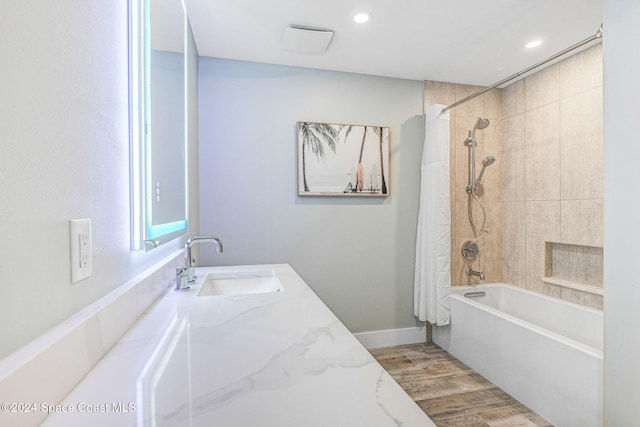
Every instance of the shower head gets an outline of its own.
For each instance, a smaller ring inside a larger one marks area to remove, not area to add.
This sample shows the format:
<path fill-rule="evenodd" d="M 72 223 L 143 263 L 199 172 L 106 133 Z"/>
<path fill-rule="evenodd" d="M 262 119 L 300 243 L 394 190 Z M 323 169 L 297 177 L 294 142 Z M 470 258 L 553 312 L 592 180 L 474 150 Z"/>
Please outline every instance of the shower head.
<path fill-rule="evenodd" d="M 490 122 L 488 119 L 478 118 L 474 126 L 474 129 L 478 129 L 482 130 L 488 127 L 490 123 Z"/>
<path fill-rule="evenodd" d="M 486 167 L 494 163 L 496 159 L 495 157 L 490 155 L 491 156 L 487 156 L 482 162 L 483 167 Z"/>
<path fill-rule="evenodd" d="M 488 127 L 490 123 L 488 119 L 478 118 L 472 130 L 471 134 L 471 138 L 474 142 L 475 140 L 475 133 L 477 129 L 482 130 Z"/>

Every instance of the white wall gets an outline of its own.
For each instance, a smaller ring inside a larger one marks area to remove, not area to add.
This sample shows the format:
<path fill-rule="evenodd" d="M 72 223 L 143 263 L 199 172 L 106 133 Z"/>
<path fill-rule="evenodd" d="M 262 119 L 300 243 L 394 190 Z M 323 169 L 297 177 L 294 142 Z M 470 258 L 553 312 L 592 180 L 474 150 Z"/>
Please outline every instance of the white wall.
<path fill-rule="evenodd" d="M 38 0 L 27 0 L 18 2 L 4 2 L 0 16 L 0 51 L 6 60 L 0 70 L 0 133 L 2 153 L 0 159 L 0 326 L 0 358 L 10 353 L 152 265 L 180 246 L 177 241 L 149 253 L 131 253 L 130 248 L 128 126 L 127 2 L 73 0 L 62 2 L 45 2 Z M 90 218 L 92 222 L 93 252 L 93 276 L 74 285 L 70 284 L 69 238 L 68 221 L 73 218 Z M 197 116 L 191 122 L 193 155 L 197 155 Z M 192 225 L 197 228 L 197 197 L 192 197 Z M 191 108 L 197 107 L 197 98 L 191 100 Z M 197 66 L 197 56 L 190 61 Z M 190 92 L 197 95 L 195 85 Z"/>
<path fill-rule="evenodd" d="M 640 238 L 640 203 L 637 186 L 640 181 L 640 143 L 638 121 L 640 117 L 640 58 L 632 47 L 634 41 L 640 40 L 640 27 L 637 22 L 640 15 L 640 3 L 632 0 L 606 0 L 605 4 L 604 37 L 604 119 L 605 189 L 604 193 L 605 221 L 605 248 L 604 252 L 605 290 L 605 351 L 604 355 L 605 371 L 605 425 L 615 427 L 639 425 L 640 416 L 640 371 L 637 366 L 640 359 L 640 277 L 637 266 L 638 254 L 637 249 Z"/>
<path fill-rule="evenodd" d="M 415 239 L 423 133 L 422 82 L 201 57 L 199 78 L 200 122 L 200 213 L 202 233 L 218 235 L 224 242 L 224 254 L 214 254 L 214 247 L 202 247 L 203 264 L 289 263 L 353 333 L 416 326 L 413 314 L 413 286 Z M 313 198 L 297 196 L 296 121 L 309 121 L 390 126 L 391 144 L 391 196 L 387 198 Z"/>

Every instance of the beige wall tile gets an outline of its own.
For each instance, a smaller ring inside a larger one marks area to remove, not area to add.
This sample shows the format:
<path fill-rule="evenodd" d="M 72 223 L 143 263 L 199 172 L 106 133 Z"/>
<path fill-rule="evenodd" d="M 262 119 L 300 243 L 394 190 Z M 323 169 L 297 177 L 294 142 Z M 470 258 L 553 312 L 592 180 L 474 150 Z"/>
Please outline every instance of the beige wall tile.
<path fill-rule="evenodd" d="M 587 307 L 596 309 L 601 310 L 603 309 L 603 298 L 602 296 L 589 293 L 569 288 L 562 288 L 560 298 L 566 301 L 582 305 Z"/>
<path fill-rule="evenodd" d="M 602 248 L 598 248 L 583 246 L 572 246 L 570 253 L 570 273 L 569 280 L 593 286 L 603 288 L 603 253 Z"/>
<path fill-rule="evenodd" d="M 566 280 L 571 280 L 571 245 L 557 244 L 551 244 L 551 269 L 550 276 Z"/>
<path fill-rule="evenodd" d="M 542 278 L 545 273 L 546 257 L 545 246 L 545 242 L 555 242 L 559 241 L 560 235 L 560 220 L 561 210 L 560 201 L 527 201 L 525 206 L 526 208 L 526 228 L 525 232 L 526 238 L 526 245 L 525 249 L 526 257 L 526 288 L 533 291 L 542 292 L 544 288 Z"/>
<path fill-rule="evenodd" d="M 453 117 L 451 121 L 452 130 L 451 135 L 451 179 L 452 183 L 451 200 L 457 202 L 461 202 L 467 199 L 465 189 L 468 177 L 467 167 L 468 149 L 464 142 L 467 137 L 468 127 L 472 119 L 465 118 Z"/>
<path fill-rule="evenodd" d="M 463 143 L 478 117 L 488 117 L 492 122 L 489 128 L 477 132 L 476 169 L 479 174 L 482 159 L 493 154 L 497 160 L 486 172 L 480 197 L 484 201 L 488 215 L 489 236 L 479 241 L 481 255 L 472 268 L 486 272 L 488 282 L 501 280 L 557 297 L 563 297 L 588 306 L 601 306 L 602 299 L 587 293 L 566 291 L 556 286 L 542 283 L 547 260 L 545 241 L 583 244 L 598 243 L 598 231 L 601 201 L 602 183 L 602 94 L 597 81 L 602 76 L 598 64 L 600 52 L 596 47 L 507 87 L 500 92 L 492 91 L 455 109 L 452 122 L 452 273 L 452 284 L 479 283 L 478 278 L 465 276 L 466 265 L 460 253 L 462 243 L 473 238 L 467 215 L 468 148 Z M 601 274 L 601 262 L 585 250 L 572 248 L 553 257 L 555 276 L 593 285 Z M 434 83 L 425 83 L 425 100 L 449 104 L 476 91 L 479 87 Z M 579 213 L 583 215 L 581 226 L 574 216 Z M 503 223 L 497 229 L 492 222 L 497 219 Z M 502 195 L 495 195 L 495 188 L 503 188 Z M 589 73 L 582 82 L 580 74 Z M 500 121 L 499 109 L 506 120 Z M 564 101 L 558 103 L 561 93 Z M 584 227 L 592 231 L 584 233 Z M 591 66 L 589 71 L 580 70 Z"/>
<path fill-rule="evenodd" d="M 571 288 L 567 288 L 563 287 L 561 290 L 561 294 L 560 298 L 566 301 L 577 304 L 585 305 L 585 297 L 586 293 L 581 291 L 575 290 Z"/>
<path fill-rule="evenodd" d="M 461 263 L 459 254 L 460 254 L 459 248 L 457 247 L 459 239 L 457 236 L 457 225 L 455 222 L 455 209 L 456 205 L 455 201 L 452 205 L 452 212 L 451 235 L 450 262 L 451 276 L 451 285 L 454 286 L 460 285 L 459 284 L 456 279 L 459 268 L 459 264 Z"/>
<path fill-rule="evenodd" d="M 503 116 L 502 89 L 494 88 L 484 94 L 485 98 L 485 110 L 484 117 L 488 118 L 491 120 L 502 120 Z"/>
<path fill-rule="evenodd" d="M 449 105 L 455 102 L 455 85 L 451 83 L 430 81 L 424 81 L 425 90 L 424 95 L 425 109 L 434 104 L 440 104 Z"/>
<path fill-rule="evenodd" d="M 526 241 L 525 228 L 526 209 L 524 200 L 518 202 L 504 202 L 503 207 L 504 211 L 503 218 L 503 256 L 504 269 L 503 278 L 506 283 L 525 288 L 526 284 L 525 274 L 526 270 L 525 257 L 525 245 Z"/>
<path fill-rule="evenodd" d="M 454 115 L 458 117 L 483 117 L 485 113 L 485 93 L 460 105 L 452 110 Z M 482 86 L 461 85 L 457 84 L 455 87 L 456 100 L 460 100 L 484 88 Z"/>
<path fill-rule="evenodd" d="M 544 283 L 542 293 L 549 296 L 556 298 L 561 299 L 562 297 L 561 293 L 563 288 L 554 284 Z"/>
<path fill-rule="evenodd" d="M 591 294 L 587 293 L 584 298 L 584 305 L 590 308 L 596 309 L 602 311 L 604 307 L 603 308 L 604 297 L 600 295 Z"/>
<path fill-rule="evenodd" d="M 523 79 L 502 89 L 503 118 L 506 119 L 525 112 L 525 80 Z"/>
<path fill-rule="evenodd" d="M 583 91 L 602 86 L 603 82 L 602 49 L 602 44 L 598 44 L 571 57 L 559 63 L 559 86 L 561 99 L 574 95 Z"/>
<path fill-rule="evenodd" d="M 602 274 L 602 257 L 595 256 L 593 246 L 602 246 L 602 134 L 602 46 L 596 46 L 515 83 L 501 90 L 492 90 L 452 110 L 451 131 L 451 184 L 452 206 L 451 261 L 452 281 L 453 285 L 479 283 L 479 278 L 465 275 L 466 265 L 461 254 L 462 242 L 474 239 L 467 215 L 468 148 L 463 143 L 478 117 L 490 118 L 492 124 L 483 131 L 477 131 L 476 173 L 480 173 L 482 160 L 490 154 L 498 159 L 486 171 L 480 196 L 486 206 L 489 235 L 479 241 L 480 257 L 471 267 L 486 274 L 487 282 L 502 281 L 602 310 L 602 297 L 579 291 L 569 290 L 542 282 L 548 259 L 553 259 L 554 276 L 597 286 Z M 425 82 L 425 106 L 437 103 L 448 105 L 477 91 L 481 87 L 438 82 Z M 557 242 L 582 246 L 557 245 L 552 258 L 551 251 L 547 255 L 545 242 Z M 478 215 L 478 207 L 474 204 L 474 212 Z"/>
<path fill-rule="evenodd" d="M 545 266 L 544 275 L 545 277 L 549 276 L 553 276 L 553 250 L 555 243 L 553 242 L 547 242 L 549 241 L 545 242 Z"/>
<path fill-rule="evenodd" d="M 484 200 L 489 201 L 502 201 L 503 191 L 503 167 L 504 163 L 503 148 L 503 125 L 502 120 L 492 120 L 489 127 L 483 129 L 484 143 L 484 154 L 481 158 L 477 159 L 477 174 L 479 175 L 482 168 L 482 160 L 491 155 L 495 157 L 495 162 L 486 168 L 481 184 Z"/>
<path fill-rule="evenodd" d="M 560 199 L 560 151 L 559 128 L 559 103 L 555 102 L 526 112 L 525 121 L 525 146 L 526 200 L 553 200 Z"/>
<path fill-rule="evenodd" d="M 452 210 L 451 255 L 451 263 L 452 285 L 462 285 L 467 283 L 467 279 L 464 275 L 464 271 L 465 263 L 461 253 L 461 249 L 464 242 L 473 238 L 473 234 L 466 218 L 467 214 L 467 202 L 454 202 Z"/>
<path fill-rule="evenodd" d="M 548 276 L 602 288 L 603 276 L 603 252 L 602 248 L 579 245 L 553 243 L 547 245 L 547 253 L 551 252 L 551 261 L 552 267 L 547 273 Z"/>
<path fill-rule="evenodd" d="M 505 201 L 525 201 L 525 114 L 519 114 L 503 121 L 502 163 L 503 171 L 503 192 L 502 199 Z"/>
<path fill-rule="evenodd" d="M 603 197 L 603 109 L 602 88 L 598 87 L 564 99 L 560 103 L 561 179 L 562 186 L 560 195 L 564 199 L 586 199 Z"/>
<path fill-rule="evenodd" d="M 486 202 L 484 205 L 486 216 L 486 229 L 488 234 L 477 242 L 480 252 L 479 262 L 473 267 L 477 270 L 484 272 L 486 277 L 484 283 L 503 282 L 503 216 L 503 206 L 502 202 Z"/>
<path fill-rule="evenodd" d="M 561 238 L 560 242 L 569 244 L 602 247 L 603 245 L 603 199 L 590 199 L 586 200 L 561 200 Z"/>
<path fill-rule="evenodd" d="M 559 100 L 559 64 L 554 64 L 526 78 L 525 79 L 525 103 L 527 111 Z"/>

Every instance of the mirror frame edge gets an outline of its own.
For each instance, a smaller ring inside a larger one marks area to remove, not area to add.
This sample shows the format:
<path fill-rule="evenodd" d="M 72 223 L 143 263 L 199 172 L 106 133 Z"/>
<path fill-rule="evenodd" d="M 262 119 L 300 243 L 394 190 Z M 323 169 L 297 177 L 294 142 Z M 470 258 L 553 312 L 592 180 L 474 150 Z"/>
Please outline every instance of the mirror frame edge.
<path fill-rule="evenodd" d="M 184 176 L 185 190 L 185 218 L 174 222 L 152 226 L 147 219 L 150 214 L 147 205 L 150 197 L 147 185 L 149 181 L 147 162 L 148 148 L 149 120 L 148 112 L 150 107 L 148 83 L 150 79 L 150 43 L 149 0 L 128 0 L 128 26 L 129 34 L 128 53 L 129 91 L 128 95 L 129 121 L 130 187 L 130 212 L 131 234 L 130 244 L 133 251 L 147 251 L 159 246 L 189 233 L 189 169 L 188 82 L 189 20 L 185 0 L 179 0 L 183 10 L 183 15 L 184 81 L 184 152 L 185 172 Z"/>

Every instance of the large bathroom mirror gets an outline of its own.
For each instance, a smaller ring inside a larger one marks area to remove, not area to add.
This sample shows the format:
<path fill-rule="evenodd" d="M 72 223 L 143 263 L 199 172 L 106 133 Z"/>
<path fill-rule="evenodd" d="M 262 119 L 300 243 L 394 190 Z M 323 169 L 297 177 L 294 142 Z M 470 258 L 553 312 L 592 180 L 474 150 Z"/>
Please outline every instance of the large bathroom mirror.
<path fill-rule="evenodd" d="M 136 250 L 149 250 L 188 232 L 188 212 L 187 125 L 187 69 L 187 33 L 188 23 L 184 0 L 131 0 L 130 51 L 130 72 L 131 150 L 132 248 Z"/>

